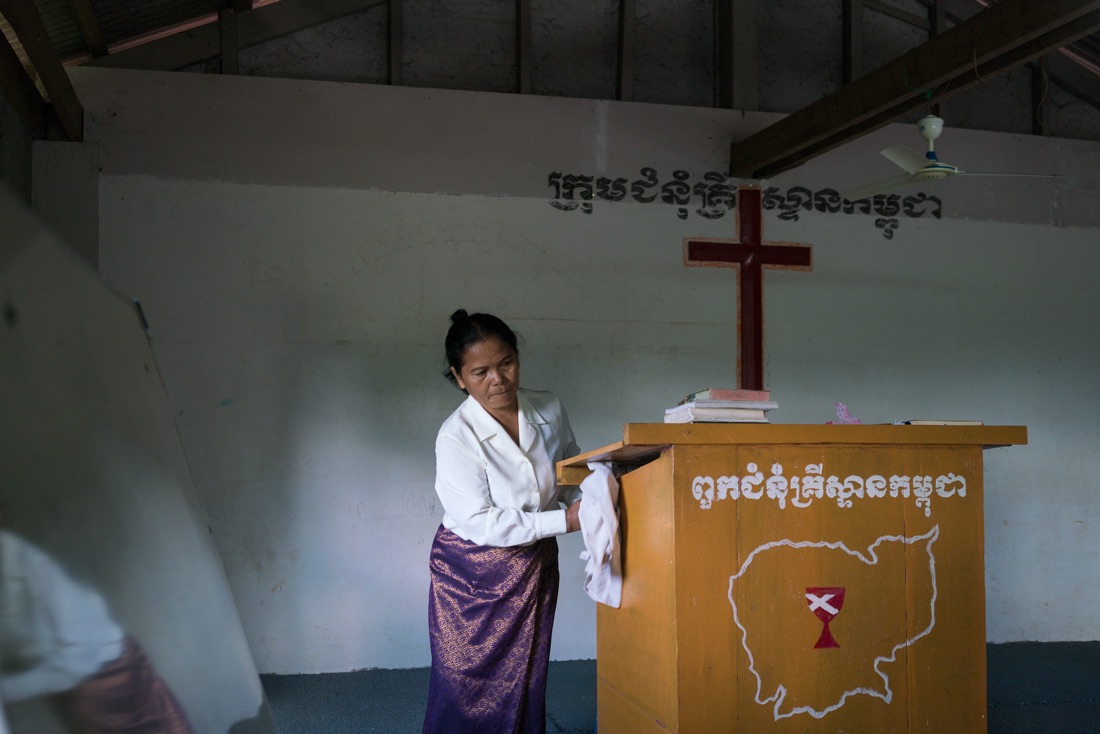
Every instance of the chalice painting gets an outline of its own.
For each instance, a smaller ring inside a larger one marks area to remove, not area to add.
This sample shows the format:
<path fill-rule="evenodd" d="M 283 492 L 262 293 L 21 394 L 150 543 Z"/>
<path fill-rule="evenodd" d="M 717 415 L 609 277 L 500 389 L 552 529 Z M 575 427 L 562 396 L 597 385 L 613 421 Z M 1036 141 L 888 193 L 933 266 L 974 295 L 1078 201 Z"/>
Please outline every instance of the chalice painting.
<path fill-rule="evenodd" d="M 841 587 L 807 587 L 805 593 L 805 597 L 810 610 L 823 624 L 823 629 L 813 649 L 840 648 L 839 644 L 832 635 L 829 624 L 840 612 L 844 602 L 845 588 Z"/>

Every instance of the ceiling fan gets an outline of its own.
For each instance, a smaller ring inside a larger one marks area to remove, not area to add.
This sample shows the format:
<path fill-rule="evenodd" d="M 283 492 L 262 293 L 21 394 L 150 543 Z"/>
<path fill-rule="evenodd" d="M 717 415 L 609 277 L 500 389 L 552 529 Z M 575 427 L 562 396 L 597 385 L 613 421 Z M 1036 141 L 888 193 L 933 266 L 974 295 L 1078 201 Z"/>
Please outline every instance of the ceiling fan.
<path fill-rule="evenodd" d="M 1062 178 L 1054 174 L 1004 173 L 986 172 L 978 173 L 962 171 L 955 166 L 939 161 L 934 148 L 934 141 L 938 139 L 943 130 L 944 122 L 942 118 L 929 114 L 918 122 L 919 133 L 928 141 L 928 151 L 923 155 L 903 145 L 892 146 L 881 151 L 881 154 L 904 170 L 904 174 L 855 189 L 843 194 L 844 198 L 850 201 L 856 201 L 912 184 L 937 181 L 955 175 L 978 176 L 1018 176 Z"/>

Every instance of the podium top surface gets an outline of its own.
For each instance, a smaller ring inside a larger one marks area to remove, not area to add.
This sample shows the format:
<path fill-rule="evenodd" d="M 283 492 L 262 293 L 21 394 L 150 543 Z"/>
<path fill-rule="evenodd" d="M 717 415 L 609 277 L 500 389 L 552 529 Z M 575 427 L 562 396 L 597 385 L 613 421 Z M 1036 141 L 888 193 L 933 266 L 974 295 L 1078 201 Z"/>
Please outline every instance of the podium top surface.
<path fill-rule="evenodd" d="M 587 452 L 557 463 L 558 482 L 572 485 L 589 472 L 586 466 L 589 461 L 609 461 L 624 464 L 644 464 L 657 457 L 664 448 L 675 445 L 761 445 L 776 444 L 799 445 L 973 445 L 989 448 L 1028 443 L 1026 426 L 895 425 L 891 424 L 862 425 L 727 423 L 629 423 L 624 425 L 622 441 Z"/>

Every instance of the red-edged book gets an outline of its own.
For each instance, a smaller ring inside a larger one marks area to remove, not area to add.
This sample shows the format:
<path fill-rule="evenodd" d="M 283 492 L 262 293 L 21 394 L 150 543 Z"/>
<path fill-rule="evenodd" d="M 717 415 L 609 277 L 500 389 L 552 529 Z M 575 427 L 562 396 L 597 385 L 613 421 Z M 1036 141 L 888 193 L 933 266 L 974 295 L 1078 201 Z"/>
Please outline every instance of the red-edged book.
<path fill-rule="evenodd" d="M 767 402 L 771 400 L 770 391 L 739 388 L 708 388 L 688 395 L 679 402 L 680 405 L 699 400 L 731 401 L 748 402 Z"/>

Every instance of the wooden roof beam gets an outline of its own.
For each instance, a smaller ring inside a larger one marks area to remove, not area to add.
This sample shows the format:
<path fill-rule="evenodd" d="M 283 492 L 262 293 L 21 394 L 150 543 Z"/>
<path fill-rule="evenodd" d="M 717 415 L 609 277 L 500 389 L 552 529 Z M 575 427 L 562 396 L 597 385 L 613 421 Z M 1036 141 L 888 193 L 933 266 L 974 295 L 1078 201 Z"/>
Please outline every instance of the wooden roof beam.
<path fill-rule="evenodd" d="M 738 178 L 764 178 L 799 165 L 824 152 L 874 130 L 914 110 L 943 99 L 1100 29 L 1100 0 L 1046 0 L 1040 4 L 1028 0 L 1003 0 L 849 85 L 731 146 L 730 174 Z"/>
<path fill-rule="evenodd" d="M 530 94 L 532 89 L 533 52 L 532 31 L 532 15 L 531 0 L 517 0 L 516 4 L 517 14 L 517 42 L 516 46 L 518 79 L 517 84 L 517 92 L 521 94 Z"/>
<path fill-rule="evenodd" d="M 718 107 L 727 109 L 750 110 L 759 110 L 759 41 L 757 27 L 757 12 L 756 0 L 717 0 L 714 5 L 715 47 L 715 100 Z"/>
<path fill-rule="evenodd" d="M 94 57 L 107 56 L 108 50 L 96 12 L 91 4 L 91 0 L 70 0 L 70 4 L 73 10 L 83 37 L 88 48 Z"/>
<path fill-rule="evenodd" d="M 0 34 L 0 86 L 12 107 L 26 124 L 33 138 L 42 139 L 46 137 L 47 125 L 47 112 L 48 106 L 39 93 L 34 83 L 24 68 L 16 52 L 4 37 Z"/>
<path fill-rule="evenodd" d="M 33 66 L 58 117 L 66 136 L 72 141 L 81 141 L 83 134 L 83 108 L 50 39 L 42 18 L 31 0 L 0 0 L 0 12 L 8 22 L 22 45 L 25 53 Z"/>
<path fill-rule="evenodd" d="M 1041 63 L 1047 66 L 1049 74 L 1049 82 L 1063 88 L 1091 106 L 1100 108 L 1100 65 L 1080 49 L 1078 44 L 1071 44 L 1032 62 L 1037 66 Z M 928 20 L 912 17 L 907 19 L 898 14 L 892 7 L 876 0 L 857 0 L 866 3 L 868 8 L 887 14 L 930 32 L 933 37 L 942 34 L 948 27 L 947 22 L 956 25 L 980 12 L 989 5 L 989 0 L 919 0 L 928 10 Z"/>
<path fill-rule="evenodd" d="M 842 5 L 842 66 L 843 80 L 844 84 L 849 84 L 862 75 L 864 55 L 863 50 L 863 36 L 864 0 L 843 0 Z"/>
<path fill-rule="evenodd" d="M 619 4 L 618 31 L 618 55 L 616 93 L 616 99 L 622 101 L 632 101 L 633 91 L 636 9 L 636 0 L 620 0 Z"/>
<path fill-rule="evenodd" d="M 68 63 L 85 63 L 89 66 L 170 71 L 190 66 L 218 57 L 221 51 L 221 31 L 217 24 L 204 19 L 197 23 L 192 23 L 152 40 L 135 39 L 111 46 L 109 55 L 93 59 L 68 59 Z M 358 12 L 386 6 L 388 0 L 278 0 L 254 0 L 251 11 L 240 14 L 238 21 L 239 47 L 244 48 L 280 37 Z"/>
<path fill-rule="evenodd" d="M 403 0 L 388 0 L 387 36 L 388 56 L 388 68 L 389 84 L 399 86 L 403 84 L 404 12 Z"/>

